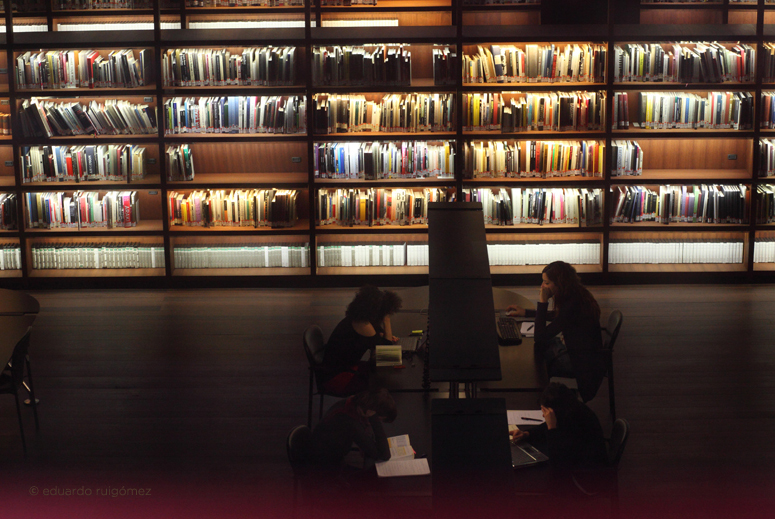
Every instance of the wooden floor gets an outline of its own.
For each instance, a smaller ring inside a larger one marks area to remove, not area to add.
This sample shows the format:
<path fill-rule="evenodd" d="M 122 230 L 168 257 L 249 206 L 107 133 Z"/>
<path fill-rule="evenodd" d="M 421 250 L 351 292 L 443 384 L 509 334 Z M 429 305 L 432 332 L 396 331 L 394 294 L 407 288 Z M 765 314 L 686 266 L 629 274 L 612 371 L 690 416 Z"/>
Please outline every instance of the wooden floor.
<path fill-rule="evenodd" d="M 0 447 L 3 478 L 0 488 L 2 508 L 24 517 L 288 517 L 292 481 L 283 446 L 288 429 L 306 421 L 307 369 L 300 336 L 307 325 L 318 323 L 327 335 L 342 316 L 353 289 L 239 290 L 120 290 L 33 292 L 41 304 L 31 346 L 34 379 L 40 399 L 40 432 L 35 434 L 30 409 L 23 409 L 30 457 L 23 459 L 12 397 L 0 397 Z M 615 355 L 618 413 L 629 420 L 633 430 L 619 474 L 622 513 L 626 517 L 772 517 L 775 488 L 775 286 L 616 286 L 592 288 L 605 314 L 618 307 L 625 314 Z M 532 287 L 514 290 L 534 299 L 537 289 Z"/>

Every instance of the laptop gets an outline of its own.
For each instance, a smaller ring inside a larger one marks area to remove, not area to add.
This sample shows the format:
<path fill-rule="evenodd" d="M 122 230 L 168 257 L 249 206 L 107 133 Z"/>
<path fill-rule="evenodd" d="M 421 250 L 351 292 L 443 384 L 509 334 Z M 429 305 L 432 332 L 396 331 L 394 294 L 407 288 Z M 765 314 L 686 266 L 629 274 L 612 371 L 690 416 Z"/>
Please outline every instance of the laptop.
<path fill-rule="evenodd" d="M 421 338 L 421 336 L 415 336 L 401 337 L 399 340 L 401 347 L 402 352 L 406 352 L 410 351 L 412 352 L 416 351 L 418 345 Z"/>
<path fill-rule="evenodd" d="M 549 460 L 547 456 L 528 443 L 521 442 L 523 443 L 511 444 L 512 464 L 513 468 L 518 468 L 530 466 L 545 462 Z"/>

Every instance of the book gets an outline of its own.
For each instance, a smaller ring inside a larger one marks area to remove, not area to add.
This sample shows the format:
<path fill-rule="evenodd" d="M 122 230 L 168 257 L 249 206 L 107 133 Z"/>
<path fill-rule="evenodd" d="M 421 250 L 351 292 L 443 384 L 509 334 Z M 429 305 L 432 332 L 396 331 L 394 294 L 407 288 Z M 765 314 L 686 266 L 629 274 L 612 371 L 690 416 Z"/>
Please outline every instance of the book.
<path fill-rule="evenodd" d="M 402 364 L 402 353 L 400 344 L 396 346 L 392 345 L 377 345 L 375 354 L 376 358 L 376 367 L 397 366 Z"/>
<path fill-rule="evenodd" d="M 426 457 L 419 459 L 413 459 L 393 461 L 378 462 L 375 464 L 378 476 L 383 477 L 419 476 L 430 474 L 430 469 Z"/>

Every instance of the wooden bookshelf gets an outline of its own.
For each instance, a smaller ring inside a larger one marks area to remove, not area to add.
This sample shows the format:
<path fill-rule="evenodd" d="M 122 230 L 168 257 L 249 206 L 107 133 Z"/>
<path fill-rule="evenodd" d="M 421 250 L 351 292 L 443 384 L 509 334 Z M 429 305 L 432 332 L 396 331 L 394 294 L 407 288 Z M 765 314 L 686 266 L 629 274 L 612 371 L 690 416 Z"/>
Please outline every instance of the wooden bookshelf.
<path fill-rule="evenodd" d="M 756 241 L 775 239 L 775 224 L 610 223 L 611 190 L 623 186 L 745 184 L 751 191 L 775 181 L 758 177 L 761 138 L 775 137 L 775 130 L 759 129 L 761 92 L 775 89 L 775 84 L 762 84 L 762 71 L 748 83 L 613 82 L 613 46 L 634 43 L 717 41 L 729 48 L 736 42 L 748 43 L 762 55 L 762 43 L 775 40 L 775 5 L 716 3 L 641 3 L 640 25 L 540 26 L 540 4 L 490 5 L 459 5 L 457 0 L 379 0 L 377 6 L 343 6 L 211 8 L 188 7 L 183 0 L 167 6 L 156 0 L 151 10 L 57 10 L 55 0 L 36 12 L 6 13 L 6 25 L 46 24 L 52 30 L 41 33 L 9 32 L 0 39 L 0 112 L 11 114 L 14 133 L 0 137 L 0 190 L 17 195 L 19 229 L 2 232 L 0 243 L 15 243 L 21 246 L 23 270 L 0 272 L 0 278 L 45 288 L 45 279 L 155 277 L 160 285 L 188 278 L 198 282 L 230 276 L 260 285 L 271 277 L 287 278 L 289 285 L 316 283 L 352 283 L 351 276 L 382 276 L 399 284 L 428 274 L 426 266 L 366 267 L 317 267 L 317 246 L 331 244 L 427 243 L 427 225 L 342 226 L 314 224 L 317 189 L 442 188 L 451 196 L 472 188 L 595 188 L 603 191 L 602 224 L 593 228 L 569 224 L 486 225 L 488 243 L 523 244 L 596 244 L 601 252 L 592 264 L 577 264 L 578 272 L 605 282 L 626 279 L 617 274 L 637 273 L 684 282 L 695 274 L 738 273 L 757 281 L 756 272 L 775 272 L 775 263 L 753 263 Z M 604 82 L 506 83 L 463 83 L 461 74 L 452 85 L 434 85 L 433 49 L 444 45 L 461 57 L 493 44 L 524 47 L 528 44 L 601 44 L 609 50 Z M 576 91 L 605 93 L 607 125 L 601 130 L 513 132 L 462 130 L 462 95 L 466 93 L 501 93 L 506 100 L 532 94 Z M 166 99 L 227 96 L 300 96 L 306 98 L 309 118 L 305 134 L 165 134 L 163 110 Z M 386 92 L 404 95 L 414 93 L 453 93 L 456 110 L 452 131 L 314 133 L 314 99 L 328 95 L 360 95 L 377 102 Z M 451 140 L 456 147 L 455 176 L 406 179 L 315 179 L 314 145 L 318 143 Z M 751 130 L 716 129 L 611 130 L 613 94 L 628 91 L 630 121 L 636 121 L 638 91 L 749 92 L 754 96 L 754 122 Z M 16 56 L 42 50 L 150 50 L 151 78 L 139 88 L 68 89 L 20 89 L 13 79 Z M 293 86 L 213 85 L 205 87 L 164 85 L 161 79 L 161 57 L 170 48 L 220 48 L 239 55 L 244 47 L 295 46 L 298 72 Z M 599 141 L 606 145 L 603 176 L 465 178 L 464 146 L 473 141 L 529 141 Z M 156 108 L 158 132 L 142 135 L 22 137 L 18 114 L 22 100 L 41 96 L 62 101 L 120 99 Z M 166 196 L 171 192 L 264 189 L 297 189 L 297 222 L 289 228 L 170 226 Z M 27 146 L 107 144 L 132 143 L 146 148 L 146 178 L 129 182 L 21 182 L 21 152 Z M 135 228 L 25 229 L 23 196 L 26 192 L 73 191 L 139 191 L 141 221 Z M 401 45 L 412 53 L 412 82 L 404 86 L 336 86 L 311 83 L 312 57 L 315 47 Z M 31 245 L 84 243 L 144 243 L 164 247 L 166 267 L 150 269 L 32 269 Z M 731 240 L 744 244 L 742 263 L 646 265 L 608 263 L 611 242 L 648 239 Z M 175 268 L 175 248 L 244 244 L 309 244 L 309 267 L 219 268 Z M 644 154 L 643 173 L 638 176 L 611 176 L 613 140 L 638 141 Z M 193 181 L 168 179 L 167 150 L 187 143 L 195 171 Z M 495 265 L 490 269 L 497 279 L 532 283 L 544 265 Z M 301 22 L 301 26 L 258 29 L 191 28 L 200 22 L 258 22 Z M 328 22 L 397 22 L 399 27 L 329 27 Z M 62 32 L 60 24 L 101 23 L 106 29 L 89 32 Z M 150 23 L 154 28 L 125 32 L 113 23 Z M 181 29 L 163 29 L 159 23 L 180 24 Z M 752 196 L 748 215 L 755 214 L 756 196 Z M 307 19 L 318 26 L 304 28 Z"/>

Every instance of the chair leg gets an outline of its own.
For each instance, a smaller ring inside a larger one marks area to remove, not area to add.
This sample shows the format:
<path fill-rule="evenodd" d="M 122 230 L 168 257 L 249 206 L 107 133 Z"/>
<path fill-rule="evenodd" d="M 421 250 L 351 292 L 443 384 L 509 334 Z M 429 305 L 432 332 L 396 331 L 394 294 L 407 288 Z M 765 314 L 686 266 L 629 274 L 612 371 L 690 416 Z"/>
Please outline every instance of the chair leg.
<path fill-rule="evenodd" d="M 612 422 L 616 421 L 616 413 L 615 400 L 614 385 L 613 370 L 609 369 L 608 375 L 609 395 L 609 401 L 610 411 Z"/>
<path fill-rule="evenodd" d="M 31 365 L 28 356 L 26 360 L 26 365 L 28 377 L 29 385 L 27 388 L 29 395 L 29 403 L 32 407 L 35 421 L 36 431 L 39 431 L 39 425 L 37 409 L 37 405 L 38 401 L 35 396 L 34 386 L 31 371 Z"/>
<path fill-rule="evenodd" d="M 323 410 L 324 398 L 324 394 L 322 393 L 320 393 L 320 401 L 319 414 L 318 421 L 319 423 L 322 419 Z"/>
<path fill-rule="evenodd" d="M 14 390 L 15 401 L 16 403 L 17 415 L 19 423 L 20 431 L 24 455 L 26 459 L 27 456 L 26 441 L 23 428 L 23 424 L 20 405 L 18 394 L 18 391 Z"/>
<path fill-rule="evenodd" d="M 310 374 L 308 394 L 308 424 L 307 424 L 310 429 L 312 428 L 313 399 L 313 380 L 314 374 L 310 369 Z"/>

